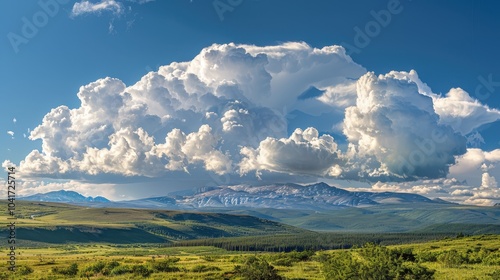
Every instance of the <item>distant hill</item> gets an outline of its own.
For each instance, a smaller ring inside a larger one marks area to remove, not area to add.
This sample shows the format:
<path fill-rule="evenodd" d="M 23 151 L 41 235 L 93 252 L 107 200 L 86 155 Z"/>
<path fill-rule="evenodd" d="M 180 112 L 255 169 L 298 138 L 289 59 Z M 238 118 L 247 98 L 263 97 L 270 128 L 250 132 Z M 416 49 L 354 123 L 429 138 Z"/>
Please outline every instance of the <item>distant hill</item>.
<path fill-rule="evenodd" d="M 37 201 L 50 202 L 54 202 L 73 203 L 77 204 L 86 203 L 108 203 L 111 201 L 101 196 L 91 197 L 86 197 L 74 191 L 58 190 L 60 191 L 54 191 L 46 193 L 39 193 L 34 195 L 18 198 L 21 200 Z"/>

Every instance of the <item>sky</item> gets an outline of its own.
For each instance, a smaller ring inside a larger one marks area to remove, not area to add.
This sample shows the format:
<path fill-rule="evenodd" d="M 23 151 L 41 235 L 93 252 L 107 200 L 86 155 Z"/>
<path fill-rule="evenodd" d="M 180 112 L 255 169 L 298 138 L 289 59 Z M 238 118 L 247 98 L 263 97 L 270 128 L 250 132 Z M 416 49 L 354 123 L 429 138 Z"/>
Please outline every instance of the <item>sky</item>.
<path fill-rule="evenodd" d="M 0 160 L 4 168 L 15 166 L 18 171 L 18 196 L 63 189 L 120 200 L 165 195 L 172 192 L 206 186 L 242 184 L 257 185 L 288 182 L 305 184 L 323 181 L 335 186 L 352 190 L 411 192 L 464 204 L 491 205 L 500 202 L 497 180 L 500 176 L 500 53 L 500 3 L 492 0 L 433 1 L 389 0 L 378 1 L 178 0 L 169 1 L 151 0 L 55 0 L 21 1 L 1 1 L 0 86 L 3 104 L 0 114 Z"/>

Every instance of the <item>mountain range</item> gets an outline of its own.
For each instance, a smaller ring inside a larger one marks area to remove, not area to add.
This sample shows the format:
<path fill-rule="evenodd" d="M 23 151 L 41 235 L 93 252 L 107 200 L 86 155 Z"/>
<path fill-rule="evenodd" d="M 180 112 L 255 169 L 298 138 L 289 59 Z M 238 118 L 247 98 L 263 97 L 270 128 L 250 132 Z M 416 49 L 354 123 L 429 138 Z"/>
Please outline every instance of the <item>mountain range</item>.
<path fill-rule="evenodd" d="M 179 196 L 175 197 L 175 205 L 180 208 L 185 209 L 226 208 L 262 208 L 285 209 L 318 210 L 333 209 L 348 207 L 366 207 L 381 204 L 418 203 L 438 203 L 423 196 L 414 194 L 386 192 L 381 193 L 363 192 L 352 192 L 342 189 L 330 186 L 325 183 L 318 183 L 304 186 L 295 184 L 274 184 L 261 186 L 239 185 L 210 188 L 205 188 L 191 195 Z M 142 199 L 128 202 L 139 206 L 145 203 L 150 203 L 152 199 Z M 172 199 L 167 203 L 172 204 Z"/>
<path fill-rule="evenodd" d="M 188 213 L 196 212 L 201 213 L 222 213 L 234 215 L 248 215 L 309 230 L 361 232 L 402 232 L 423 230 L 433 232 L 437 229 L 449 228 L 458 229 L 463 232 L 472 229 L 492 227 L 496 230 L 500 228 L 500 208 L 454 204 L 440 199 L 432 199 L 416 194 L 388 192 L 353 192 L 321 183 L 311 184 L 305 186 L 287 183 L 288 184 L 273 184 L 261 186 L 240 185 L 213 187 L 204 187 L 192 192 L 174 193 L 164 196 L 125 201 L 110 201 L 102 197 L 86 197 L 71 191 L 57 191 L 44 194 L 38 194 L 18 199 L 25 200 L 51 202 L 59 202 L 91 207 L 163 210 L 176 210 Z"/>
<path fill-rule="evenodd" d="M 441 200 L 433 200 L 417 194 L 386 192 L 353 192 L 331 186 L 325 183 L 317 183 L 304 186 L 296 184 L 286 183 L 288 184 L 275 184 L 260 186 L 240 185 L 216 187 L 204 187 L 189 195 L 178 196 L 180 195 L 145 198 L 134 200 L 113 202 L 103 197 L 86 197 L 76 192 L 62 190 L 20 198 L 24 200 L 52 202 L 61 202 L 77 204 L 83 204 L 88 203 L 140 208 L 185 209 L 224 208 L 262 208 L 285 209 L 318 210 L 328 210 L 349 207 L 365 207 L 384 204 L 433 203 L 447 203 Z"/>

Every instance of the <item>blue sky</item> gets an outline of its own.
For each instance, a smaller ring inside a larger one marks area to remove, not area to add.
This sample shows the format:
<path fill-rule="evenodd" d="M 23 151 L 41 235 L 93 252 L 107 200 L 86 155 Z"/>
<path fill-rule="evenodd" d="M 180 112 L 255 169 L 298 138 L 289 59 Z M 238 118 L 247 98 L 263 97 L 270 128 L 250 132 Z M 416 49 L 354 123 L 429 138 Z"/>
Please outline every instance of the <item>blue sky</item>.
<path fill-rule="evenodd" d="M 0 121 L 0 159 L 17 165 L 34 150 L 50 155 L 50 148 L 44 150 L 41 139 L 46 139 L 56 147 L 57 135 L 49 135 L 48 129 L 39 133 L 36 140 L 27 139 L 31 131 L 43 123 L 44 117 L 53 109 L 63 105 L 75 110 L 81 107 L 80 87 L 106 77 L 118 78 L 127 87 L 133 85 L 149 72 L 174 62 L 190 62 L 212 44 L 230 44 L 265 47 L 282 45 L 288 42 L 305 42 L 311 50 L 333 45 L 343 45 L 352 59 L 360 67 L 346 72 L 344 78 L 357 79 L 368 70 L 383 76 L 391 71 L 417 71 L 419 80 L 426 84 L 434 95 L 443 97 L 453 88 L 460 88 L 482 105 L 494 110 L 500 108 L 500 53 L 500 20 L 497 16 L 500 9 L 498 1 L 279 1 L 275 0 L 157 1 L 94 0 L 88 1 L 43 0 L 39 1 L 1 1 L 2 16 L 0 53 L 2 78 L 0 90 L 4 95 Z M 150 184 L 152 195 L 165 193 L 182 185 L 229 183 L 261 183 L 269 181 L 292 180 L 300 182 L 323 180 L 338 183 L 345 187 L 368 187 L 367 184 L 345 183 L 341 178 L 353 179 L 354 169 L 333 176 L 323 169 L 318 173 L 265 163 L 246 167 L 249 171 L 242 176 L 241 157 L 234 158 L 230 148 L 218 142 L 212 146 L 222 154 L 231 153 L 229 159 L 238 172 L 224 172 L 214 167 L 211 171 L 206 160 L 193 159 L 194 165 L 159 176 L 137 172 L 126 174 L 103 168 L 90 172 L 81 169 L 68 171 L 36 172 L 36 168 L 25 174 L 32 182 L 26 184 L 26 193 L 45 190 L 37 187 L 37 182 L 44 182 L 46 189 L 58 187 L 71 188 L 88 193 L 99 192 L 113 198 L 149 196 L 137 190 L 136 184 Z M 443 176 L 428 176 L 423 169 L 436 166 L 430 163 L 410 176 L 412 183 L 388 173 L 382 176 L 356 178 L 387 189 L 418 192 L 432 196 L 448 198 L 454 190 L 461 190 L 463 195 L 455 200 L 479 204 L 497 201 L 495 174 L 500 176 L 494 152 L 500 147 L 500 122 L 494 121 L 496 113 L 455 112 L 449 107 L 443 107 L 444 113 L 435 112 L 456 132 L 461 129 L 464 139 L 473 135 L 485 141 L 469 142 L 466 147 L 457 146 L 456 151 L 449 151 L 455 162 L 442 162 L 452 169 L 443 168 Z M 255 114 L 261 116 L 263 108 L 278 111 L 287 122 L 285 135 L 278 133 L 267 135 L 277 140 L 289 138 L 296 128 L 316 127 L 319 140 L 322 134 L 332 135 L 343 155 L 347 157 L 347 144 L 352 141 L 361 146 L 354 134 L 341 129 L 345 106 L 329 110 L 321 116 L 312 116 L 302 105 L 268 106 L 254 101 L 247 107 L 235 111 L 256 108 Z M 161 144 L 170 129 L 178 128 L 184 133 L 200 132 L 201 123 L 190 126 L 167 125 L 154 136 L 156 144 Z M 83 141 L 77 144 L 82 152 L 87 148 L 103 149 L 110 147 L 106 135 L 103 143 Z M 265 135 L 247 146 L 255 153 L 263 152 Z M 193 181 L 189 178 L 208 169 L 209 179 L 202 182 Z M 461 159 L 468 156 L 478 159 L 475 166 L 459 165 Z M 330 122 L 320 122 L 318 118 L 339 118 L 336 130 Z M 71 156 L 52 151 L 52 156 L 67 162 Z M 334 85 L 317 82 L 309 85 L 319 87 L 321 92 Z M 457 179 L 455 183 L 445 182 L 429 183 L 433 180 Z M 478 194 L 486 186 L 490 187 L 488 196 Z M 86 153 L 77 153 L 74 159 L 80 161 Z M 168 164 L 168 156 L 163 154 L 161 164 Z M 241 66 L 230 71 L 247 71 Z M 225 180 L 215 180 L 213 176 L 224 176 Z M 216 112 L 220 118 L 225 114 L 224 110 Z M 290 47 L 286 52 L 295 53 L 295 47 Z M 255 179 L 259 170 L 263 173 L 260 179 Z M 457 122 L 460 116 L 469 116 L 466 121 L 461 119 Z M 190 123 L 190 117 L 183 117 L 185 123 Z M 266 50 L 253 50 L 268 55 Z M 172 188 L 162 187 L 166 181 Z M 249 54 L 251 47 L 243 47 Z M 421 191 L 425 187 L 435 191 Z M 208 123 L 214 133 L 217 129 Z M 243 158 L 252 159 L 247 153 Z M 441 106 L 450 100 L 442 100 Z"/>

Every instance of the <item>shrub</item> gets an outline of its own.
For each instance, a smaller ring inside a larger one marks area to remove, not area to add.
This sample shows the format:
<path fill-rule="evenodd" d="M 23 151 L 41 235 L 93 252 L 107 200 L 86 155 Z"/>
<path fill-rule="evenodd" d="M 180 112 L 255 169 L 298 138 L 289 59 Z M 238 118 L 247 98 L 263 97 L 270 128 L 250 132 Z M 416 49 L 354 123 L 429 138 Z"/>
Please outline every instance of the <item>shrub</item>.
<path fill-rule="evenodd" d="M 85 275 L 92 274 L 96 274 L 101 273 L 104 268 L 106 265 L 106 263 L 105 262 L 100 260 L 94 263 L 87 265 L 82 271 L 82 273 L 85 273 Z"/>
<path fill-rule="evenodd" d="M 312 256 L 316 255 L 314 251 L 303 251 L 301 252 L 293 251 L 285 255 L 294 261 L 297 262 L 303 261 L 307 261 L 311 260 Z"/>
<path fill-rule="evenodd" d="M 69 267 L 64 268 L 56 267 L 52 268 L 52 272 L 58 274 L 60 274 L 68 276 L 76 276 L 78 272 L 78 265 L 75 263 L 73 263 L 68 266 Z"/>
<path fill-rule="evenodd" d="M 367 244 L 362 248 L 356 251 L 344 251 L 330 255 L 321 256 L 319 259 L 322 264 L 322 269 L 326 279 L 330 279 L 334 280 L 339 279 L 433 279 L 434 271 L 409 260 L 415 259 L 413 254 L 408 251 L 395 250 L 391 250 L 385 247 L 371 244 Z M 353 252 L 358 254 L 360 258 L 353 257 Z"/>
<path fill-rule="evenodd" d="M 149 277 L 153 271 L 149 269 L 149 268 L 144 265 L 140 264 L 142 265 L 134 265 L 132 268 L 132 272 L 136 275 L 138 275 L 144 277 Z"/>
<path fill-rule="evenodd" d="M 110 275 L 111 271 L 115 268 L 121 265 L 120 264 L 120 263 L 116 261 L 112 261 L 107 263 L 106 263 L 104 268 L 101 270 L 102 274 L 106 276 Z"/>
<path fill-rule="evenodd" d="M 400 249 L 395 249 L 391 250 L 392 253 L 395 258 L 403 260 L 403 261 L 414 262 L 416 261 L 417 257 L 411 248 L 398 248 Z"/>
<path fill-rule="evenodd" d="M 446 251 L 439 255 L 438 257 L 438 261 L 444 265 L 446 267 L 451 268 L 458 267 L 463 264 L 465 260 L 461 254 L 458 251 L 454 250 L 449 250 L 451 251 Z"/>
<path fill-rule="evenodd" d="M 434 252 L 430 251 L 422 251 L 417 254 L 417 260 L 420 262 L 436 262 L 438 257 L 439 253 Z"/>
<path fill-rule="evenodd" d="M 490 254 L 486 255 L 482 261 L 483 264 L 490 265 L 500 265 L 500 254 L 498 253 L 492 253 L 494 254 Z"/>
<path fill-rule="evenodd" d="M 132 271 L 132 270 L 129 266 L 125 265 L 121 266 L 114 267 L 110 272 L 109 275 L 111 276 L 115 276 L 122 275 L 127 273 L 131 273 Z"/>
<path fill-rule="evenodd" d="M 20 266 L 18 267 L 17 268 L 17 273 L 19 273 L 19 274 L 24 276 L 33 273 L 33 269 L 29 266 Z"/>
<path fill-rule="evenodd" d="M 351 279 L 361 279 L 361 263 L 353 258 L 352 254 L 346 251 L 342 251 L 329 256 L 324 254 L 320 259 L 322 266 L 323 273 L 326 279 L 336 280 Z"/>
<path fill-rule="evenodd" d="M 292 264 L 296 263 L 291 259 L 287 257 L 283 258 L 282 258 L 275 261 L 273 263 L 276 265 L 290 267 L 294 265 Z"/>
<path fill-rule="evenodd" d="M 165 260 L 152 262 L 151 265 L 153 270 L 159 272 L 175 272 L 179 271 L 179 268 L 173 265 L 176 263 L 181 259 L 178 258 L 169 258 Z"/>
<path fill-rule="evenodd" d="M 434 275 L 435 271 L 433 270 L 428 269 L 416 263 L 408 262 L 404 262 L 398 272 L 396 274 L 396 278 L 394 279 L 408 279 L 429 280 L 434 279 Z"/>
<path fill-rule="evenodd" d="M 494 270 L 493 272 L 488 275 L 491 276 L 493 280 L 500 280 L 500 270 Z"/>
<path fill-rule="evenodd" d="M 242 277 L 243 279 L 252 280 L 283 280 L 284 278 L 277 274 L 276 269 L 266 261 L 253 256 L 249 257 L 243 265 L 235 267 L 235 273 Z"/>

